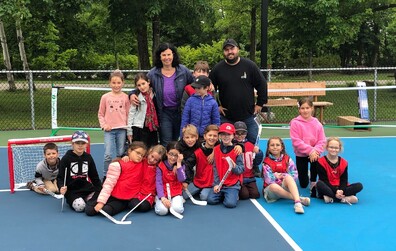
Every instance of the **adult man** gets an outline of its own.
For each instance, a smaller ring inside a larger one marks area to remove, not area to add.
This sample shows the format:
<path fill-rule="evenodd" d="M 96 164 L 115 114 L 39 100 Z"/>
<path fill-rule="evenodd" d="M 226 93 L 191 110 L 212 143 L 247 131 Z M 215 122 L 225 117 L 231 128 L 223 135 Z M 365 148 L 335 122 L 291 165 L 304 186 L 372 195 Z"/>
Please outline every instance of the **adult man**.
<path fill-rule="evenodd" d="M 261 111 L 263 104 L 267 103 L 267 84 L 264 77 L 255 63 L 248 59 L 239 56 L 239 47 L 234 39 L 227 39 L 223 44 L 223 52 L 225 60 L 216 64 L 209 76 L 214 86 L 219 93 L 219 109 L 221 116 L 221 123 L 228 122 L 233 124 L 237 121 L 243 121 L 247 126 L 247 139 L 255 145 L 258 132 L 258 126 L 254 119 L 256 114 Z M 255 95 L 254 90 L 257 90 L 257 99 L 255 102 Z"/>

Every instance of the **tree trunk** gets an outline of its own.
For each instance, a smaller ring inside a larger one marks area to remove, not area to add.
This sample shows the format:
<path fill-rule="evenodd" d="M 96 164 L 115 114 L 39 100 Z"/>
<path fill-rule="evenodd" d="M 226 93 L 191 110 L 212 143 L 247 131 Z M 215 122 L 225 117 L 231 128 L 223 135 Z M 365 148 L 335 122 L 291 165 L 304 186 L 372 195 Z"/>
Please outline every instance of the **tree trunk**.
<path fill-rule="evenodd" d="M 29 75 L 28 71 L 30 70 L 29 67 L 25 50 L 23 34 L 22 33 L 21 22 L 22 21 L 18 20 L 16 22 L 16 29 L 18 45 L 20 54 L 21 60 L 23 64 L 23 70 L 25 71 L 26 79 L 29 83 Z M 33 90 L 37 90 L 36 89 L 34 82 L 33 83 Z"/>
<path fill-rule="evenodd" d="M 152 23 L 152 44 L 152 60 L 154 66 L 155 51 L 159 45 L 160 43 L 160 22 L 159 15 L 155 15 L 153 18 Z"/>
<path fill-rule="evenodd" d="M 12 69 L 8 47 L 6 36 L 3 23 L 0 19 L 0 39 L 2 47 L 4 61 L 4 65 L 5 65 L 7 71 L 11 71 Z M 16 86 L 14 81 L 14 77 L 12 73 L 8 72 L 7 73 L 7 78 L 9 87 L 9 91 L 16 91 Z"/>
<path fill-rule="evenodd" d="M 139 65 L 139 69 L 149 69 L 150 67 L 148 49 L 147 26 L 145 25 L 139 25 L 137 29 L 137 37 Z"/>
<path fill-rule="evenodd" d="M 373 34 L 374 32 L 373 42 L 374 42 L 373 46 L 371 66 L 373 67 L 377 67 L 378 63 L 379 52 L 380 48 L 380 38 L 379 40 L 380 33 L 378 24 L 375 23 L 374 25 Z"/>
<path fill-rule="evenodd" d="M 313 67 L 313 52 L 311 48 L 309 51 L 309 77 L 308 81 L 311 82 L 312 80 L 312 70 L 311 70 Z"/>
<path fill-rule="evenodd" d="M 249 58 L 254 62 L 256 62 L 255 58 L 256 56 L 256 30 L 257 20 L 256 15 L 257 7 L 253 6 L 250 13 L 251 17 L 251 21 L 250 40 L 250 45 Z"/>

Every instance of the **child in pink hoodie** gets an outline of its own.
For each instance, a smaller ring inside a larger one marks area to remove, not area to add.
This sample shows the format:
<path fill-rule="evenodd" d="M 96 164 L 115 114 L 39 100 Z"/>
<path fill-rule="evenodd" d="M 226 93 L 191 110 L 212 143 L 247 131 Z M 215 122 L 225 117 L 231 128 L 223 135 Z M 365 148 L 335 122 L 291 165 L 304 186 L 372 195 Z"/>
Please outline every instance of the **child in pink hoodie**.
<path fill-rule="evenodd" d="M 290 125 L 290 136 L 292 141 L 292 145 L 296 156 L 296 163 L 300 187 L 305 188 L 307 187 L 309 182 L 308 171 L 308 163 L 310 163 L 310 182 L 311 197 L 316 197 L 316 187 L 317 167 L 317 161 L 322 153 L 323 153 L 326 142 L 326 138 L 323 126 L 318 120 L 318 119 L 312 116 L 314 109 L 312 99 L 305 97 L 299 100 L 298 104 L 299 116 L 291 120 Z"/>

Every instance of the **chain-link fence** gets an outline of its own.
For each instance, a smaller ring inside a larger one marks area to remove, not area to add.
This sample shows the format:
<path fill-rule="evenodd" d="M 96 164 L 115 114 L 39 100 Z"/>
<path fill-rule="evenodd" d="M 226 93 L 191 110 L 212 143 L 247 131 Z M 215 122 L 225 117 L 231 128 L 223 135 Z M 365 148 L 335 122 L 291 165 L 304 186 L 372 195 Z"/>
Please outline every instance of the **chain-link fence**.
<path fill-rule="evenodd" d="M 21 71 L 0 71 L 0 130 L 49 129 L 53 126 L 54 110 L 50 107 L 53 102 L 52 86 L 57 88 L 57 98 L 56 121 L 58 127 L 72 127 L 95 128 L 99 127 L 97 116 L 97 112 L 101 95 L 109 91 L 108 86 L 108 78 L 111 71 L 31 71 L 27 72 Z M 270 82 L 299 82 L 326 81 L 326 95 L 319 97 L 319 101 L 330 101 L 334 104 L 324 109 L 324 122 L 328 124 L 337 124 L 337 116 L 359 116 L 358 93 L 355 87 L 357 81 L 364 81 L 367 85 L 376 87 L 389 86 L 391 89 L 367 89 L 370 121 L 385 124 L 395 124 L 396 118 L 396 88 L 395 81 L 396 67 L 383 67 L 379 68 L 353 68 L 319 69 L 272 69 L 264 71 Z M 297 113 L 297 107 L 271 107 L 268 118 L 270 123 L 288 123 Z M 126 77 L 125 88 L 134 88 L 133 77 L 139 71 L 133 70 L 123 70 Z M 62 87 L 80 87 L 67 89 Z M 350 90 L 344 87 L 350 87 Z"/>

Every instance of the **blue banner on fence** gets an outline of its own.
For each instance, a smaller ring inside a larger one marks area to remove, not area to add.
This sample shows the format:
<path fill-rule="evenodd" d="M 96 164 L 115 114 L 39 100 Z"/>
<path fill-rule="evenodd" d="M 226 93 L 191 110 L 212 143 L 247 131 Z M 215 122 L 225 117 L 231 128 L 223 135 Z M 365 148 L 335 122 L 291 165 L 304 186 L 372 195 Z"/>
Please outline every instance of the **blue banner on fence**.
<path fill-rule="evenodd" d="M 364 82 L 357 82 L 357 87 L 361 87 L 361 89 L 358 89 L 358 101 L 360 116 L 360 118 L 364 119 L 369 120 L 368 100 L 367 89 L 364 87 L 366 87 L 366 83 Z"/>

